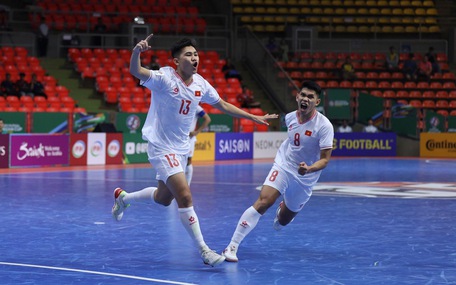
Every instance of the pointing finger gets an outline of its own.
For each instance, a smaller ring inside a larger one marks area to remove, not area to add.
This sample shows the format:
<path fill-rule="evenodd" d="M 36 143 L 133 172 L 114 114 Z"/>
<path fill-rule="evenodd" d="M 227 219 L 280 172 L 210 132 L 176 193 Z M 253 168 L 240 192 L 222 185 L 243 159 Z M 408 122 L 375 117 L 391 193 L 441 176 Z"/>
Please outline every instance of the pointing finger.
<path fill-rule="evenodd" d="M 152 38 L 153 34 L 152 32 L 145 40 L 147 42 Z"/>

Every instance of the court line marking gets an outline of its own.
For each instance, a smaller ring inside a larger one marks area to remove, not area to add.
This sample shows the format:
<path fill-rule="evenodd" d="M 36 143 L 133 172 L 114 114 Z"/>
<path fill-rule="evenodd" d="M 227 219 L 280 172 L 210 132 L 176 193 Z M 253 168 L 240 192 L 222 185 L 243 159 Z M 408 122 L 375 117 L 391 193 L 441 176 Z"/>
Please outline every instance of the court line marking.
<path fill-rule="evenodd" d="M 60 267 L 47 266 L 41 265 L 30 264 L 16 263 L 4 262 L 0 262 L 0 265 L 16 266 L 23 267 L 40 268 L 45 269 L 65 271 L 85 273 L 97 275 L 101 275 L 117 277 L 146 281 L 153 282 L 172 284 L 185 285 L 197 285 L 194 283 L 190 283 L 175 281 L 164 280 L 130 275 L 111 273 L 95 271 L 76 269 Z"/>

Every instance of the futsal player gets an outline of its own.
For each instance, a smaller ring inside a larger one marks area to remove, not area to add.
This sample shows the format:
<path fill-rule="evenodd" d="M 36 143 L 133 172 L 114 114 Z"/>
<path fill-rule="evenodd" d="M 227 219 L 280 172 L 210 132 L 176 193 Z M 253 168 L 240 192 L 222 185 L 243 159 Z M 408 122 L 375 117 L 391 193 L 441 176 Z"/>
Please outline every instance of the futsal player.
<path fill-rule="evenodd" d="M 254 229 L 262 215 L 274 204 L 279 197 L 283 195 L 283 201 L 279 204 L 273 224 L 273 227 L 277 230 L 290 223 L 302 209 L 311 196 L 313 187 L 318 180 L 322 170 L 326 167 L 329 162 L 332 150 L 334 131 L 332 124 L 327 118 L 315 109 L 321 101 L 322 90 L 316 82 L 308 81 L 302 83 L 300 92 L 296 95 L 297 110 L 287 114 L 285 118 L 288 137 L 282 144 L 277 153 L 272 167 L 264 182 L 258 200 L 242 214 L 229 244 L 222 253 L 228 262 L 238 262 L 237 252 L 240 244 L 249 233 Z"/>
<path fill-rule="evenodd" d="M 153 95 L 151 104 L 142 130 L 143 138 L 148 141 L 148 153 L 149 161 L 157 171 L 158 187 L 149 187 L 136 192 L 128 193 L 119 187 L 114 190 L 115 202 L 112 209 L 112 214 L 117 221 L 121 220 L 125 209 L 135 202 L 153 202 L 168 207 L 175 198 L 177 203 L 179 216 L 182 224 L 194 242 L 201 255 L 203 262 L 212 266 L 220 264 L 225 258 L 210 249 L 204 240 L 197 215 L 193 206 L 192 195 L 184 174 L 190 147 L 190 133 L 193 120 L 198 106 L 200 102 L 205 102 L 232 116 L 249 119 L 257 123 L 268 125 L 267 120 L 277 118 L 277 115 L 271 115 L 257 116 L 246 112 L 221 99 L 218 93 L 204 78 L 197 74 L 199 58 L 194 41 L 187 39 L 180 40 L 171 47 L 171 52 L 176 69 L 168 66 L 163 67 L 158 70 L 150 70 L 140 65 L 140 53 L 151 49 L 148 42 L 152 38 L 152 33 L 145 40 L 141 40 L 133 49 L 130 61 L 130 73 L 140 80 L 140 84 L 151 90 Z"/>

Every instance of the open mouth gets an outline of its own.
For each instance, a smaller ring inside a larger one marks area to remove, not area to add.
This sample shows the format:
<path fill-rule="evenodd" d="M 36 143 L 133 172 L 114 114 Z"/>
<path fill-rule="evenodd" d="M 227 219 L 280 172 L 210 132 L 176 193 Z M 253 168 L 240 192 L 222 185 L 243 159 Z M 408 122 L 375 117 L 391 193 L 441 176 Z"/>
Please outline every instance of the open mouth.
<path fill-rule="evenodd" d="M 301 102 L 300 105 L 300 109 L 302 110 L 306 110 L 308 108 L 308 104 L 305 102 Z"/>
<path fill-rule="evenodd" d="M 198 62 L 194 62 L 196 63 L 193 63 L 193 67 L 196 68 L 197 68 L 198 64 Z"/>

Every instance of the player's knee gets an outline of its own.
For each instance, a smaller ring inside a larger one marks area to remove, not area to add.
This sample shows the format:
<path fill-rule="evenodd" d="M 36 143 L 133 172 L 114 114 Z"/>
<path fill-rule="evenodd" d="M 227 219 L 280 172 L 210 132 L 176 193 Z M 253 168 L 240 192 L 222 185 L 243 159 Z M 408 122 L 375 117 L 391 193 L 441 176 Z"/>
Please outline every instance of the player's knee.
<path fill-rule="evenodd" d="M 186 208 L 192 206 L 192 196 L 189 194 L 185 194 L 187 195 L 183 195 L 177 199 L 176 198 L 179 207 L 183 207 Z"/>
<path fill-rule="evenodd" d="M 161 198 L 155 197 L 154 201 L 157 203 L 166 207 L 170 205 L 172 202 L 173 198 L 163 198 L 163 197 Z"/>
<path fill-rule="evenodd" d="M 260 214 L 264 214 L 274 203 L 275 202 L 268 199 L 262 198 L 260 198 L 255 202 L 254 207 Z"/>

